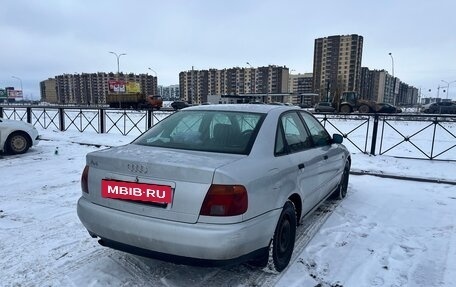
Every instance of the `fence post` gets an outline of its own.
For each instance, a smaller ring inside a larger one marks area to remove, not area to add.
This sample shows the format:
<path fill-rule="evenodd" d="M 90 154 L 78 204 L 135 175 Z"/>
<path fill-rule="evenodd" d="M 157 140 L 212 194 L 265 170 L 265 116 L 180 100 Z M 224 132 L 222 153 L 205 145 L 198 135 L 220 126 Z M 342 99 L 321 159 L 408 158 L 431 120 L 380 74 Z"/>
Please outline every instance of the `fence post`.
<path fill-rule="evenodd" d="M 31 107 L 27 107 L 26 109 L 27 119 L 27 123 L 33 124 L 32 123 L 32 109 Z"/>
<path fill-rule="evenodd" d="M 99 125 L 98 130 L 99 128 L 99 133 L 105 133 L 106 131 L 105 111 L 102 107 L 100 110 L 99 108 Z"/>
<path fill-rule="evenodd" d="M 148 109 L 147 112 L 147 129 L 150 129 L 152 127 L 153 123 L 153 111 Z"/>
<path fill-rule="evenodd" d="M 371 155 L 375 155 L 376 146 L 377 136 L 378 126 L 379 118 L 378 114 L 375 114 L 374 119 L 374 123 L 372 135 L 371 151 L 370 152 Z"/>
<path fill-rule="evenodd" d="M 431 149 L 430 160 L 434 159 L 434 156 L 433 155 L 435 142 L 436 132 L 437 126 L 439 122 L 438 119 L 438 117 L 436 116 L 433 122 L 434 125 L 433 134 Z"/>
<path fill-rule="evenodd" d="M 65 131 L 65 113 L 64 108 L 58 108 L 59 112 L 59 127 L 60 131 Z"/>

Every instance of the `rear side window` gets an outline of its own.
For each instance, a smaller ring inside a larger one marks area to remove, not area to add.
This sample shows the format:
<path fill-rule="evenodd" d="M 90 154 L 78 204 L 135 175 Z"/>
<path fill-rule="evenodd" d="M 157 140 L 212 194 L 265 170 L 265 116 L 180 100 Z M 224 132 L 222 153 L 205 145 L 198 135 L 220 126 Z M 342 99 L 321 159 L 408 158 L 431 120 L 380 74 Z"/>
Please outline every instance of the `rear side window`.
<path fill-rule="evenodd" d="M 243 112 L 219 111 L 214 111 L 181 111 L 174 114 L 163 120 L 149 130 L 132 143 L 136 144 L 157 147 L 202 151 L 242 154 L 246 154 L 250 153 L 251 148 L 264 118 L 264 114 Z"/>
<path fill-rule="evenodd" d="M 313 141 L 315 146 L 323 146 L 330 145 L 331 143 L 331 138 L 330 136 L 325 129 L 318 120 L 311 115 L 305 112 L 301 112 L 301 114 L 310 132 Z"/>
<path fill-rule="evenodd" d="M 309 135 L 306 129 L 303 124 L 302 120 L 296 112 L 289 112 L 281 116 L 279 123 L 275 146 L 275 155 L 280 155 L 289 153 L 293 153 L 301 151 L 311 147 L 312 143 Z"/>

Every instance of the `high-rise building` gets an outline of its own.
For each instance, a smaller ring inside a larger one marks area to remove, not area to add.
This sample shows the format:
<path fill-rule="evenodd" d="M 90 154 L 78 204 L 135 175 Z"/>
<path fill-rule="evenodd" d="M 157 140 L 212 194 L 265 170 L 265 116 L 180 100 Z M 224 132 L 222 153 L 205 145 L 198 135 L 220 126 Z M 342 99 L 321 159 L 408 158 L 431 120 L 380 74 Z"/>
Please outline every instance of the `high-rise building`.
<path fill-rule="evenodd" d="M 288 91 L 291 95 L 291 99 L 289 102 L 300 105 L 305 104 L 308 106 L 312 106 L 320 101 L 318 96 L 314 93 L 312 88 L 313 86 L 313 73 L 306 73 L 302 74 L 300 73 L 298 74 L 289 74 L 289 78 Z"/>
<path fill-rule="evenodd" d="M 54 78 L 50 78 L 46 80 L 41 82 L 40 83 L 41 100 L 48 103 L 54 103 L 52 104 L 58 103 L 57 93 L 56 86 L 56 79 Z"/>
<path fill-rule="evenodd" d="M 306 73 L 302 74 L 298 73 L 300 74 L 289 74 L 289 80 L 288 91 L 289 93 L 298 94 L 308 94 L 313 92 L 312 85 L 313 87 L 313 74 L 311 73 Z"/>
<path fill-rule="evenodd" d="M 215 69 L 203 70 L 190 70 L 179 73 L 180 98 L 191 103 L 202 103 L 208 101 L 207 95 L 227 95 L 235 97 L 245 95 L 254 95 L 259 94 L 264 95 L 275 94 L 288 93 L 288 84 L 289 68 L 271 65 L 270 66 L 254 68 L 243 68 L 237 67 L 220 70 Z"/>
<path fill-rule="evenodd" d="M 400 84 L 398 97 L 397 102 L 400 105 L 410 106 L 414 105 L 419 102 L 418 101 L 418 95 L 419 93 L 417 88 L 407 85 L 409 84 L 403 83 L 401 82 Z"/>
<path fill-rule="evenodd" d="M 370 70 L 366 67 L 363 66 L 360 87 L 360 97 L 368 100 L 393 104 L 398 105 L 415 105 L 418 101 L 418 89 L 400 81 L 400 79 L 392 76 L 385 70 Z"/>
<path fill-rule="evenodd" d="M 355 34 L 351 35 L 337 36 L 331 36 L 323 38 L 319 38 L 315 40 L 314 53 L 313 78 L 313 91 L 319 94 L 321 99 L 333 98 L 335 95 L 340 94 L 345 91 L 352 91 L 359 92 L 361 72 L 361 65 L 363 45 L 363 37 Z"/>
<path fill-rule="evenodd" d="M 135 74 L 131 73 L 127 74 L 121 73 L 118 75 L 114 73 L 107 73 L 99 72 L 97 73 L 65 74 L 56 76 L 52 82 L 51 79 L 41 82 L 41 97 L 44 98 L 53 97 L 47 94 L 53 90 L 52 85 L 55 85 L 56 97 L 56 103 L 67 104 L 102 104 L 106 103 L 106 96 L 109 92 L 109 81 L 121 81 L 127 83 L 134 83 L 138 84 L 141 92 L 146 95 L 157 95 L 157 78 L 151 75 L 145 74 Z"/>

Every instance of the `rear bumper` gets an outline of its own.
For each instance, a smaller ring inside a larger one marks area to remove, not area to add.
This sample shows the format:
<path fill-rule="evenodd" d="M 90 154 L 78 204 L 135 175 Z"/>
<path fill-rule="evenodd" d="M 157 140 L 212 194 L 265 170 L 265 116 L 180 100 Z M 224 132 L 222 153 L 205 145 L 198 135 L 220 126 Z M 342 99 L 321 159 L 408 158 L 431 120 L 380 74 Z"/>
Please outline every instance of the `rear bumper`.
<path fill-rule="evenodd" d="M 101 238 L 100 244 L 135 254 L 188 264 L 194 263 L 198 265 L 221 265 L 219 264 L 202 264 L 207 261 L 226 263 L 233 261 L 244 261 L 266 249 L 273 235 L 276 223 L 280 215 L 281 210 L 276 210 L 269 212 L 250 220 L 235 224 L 212 224 L 200 223 L 190 224 L 158 219 L 137 215 L 108 208 L 94 204 L 82 196 L 78 202 L 77 212 L 81 221 L 90 233 Z"/>

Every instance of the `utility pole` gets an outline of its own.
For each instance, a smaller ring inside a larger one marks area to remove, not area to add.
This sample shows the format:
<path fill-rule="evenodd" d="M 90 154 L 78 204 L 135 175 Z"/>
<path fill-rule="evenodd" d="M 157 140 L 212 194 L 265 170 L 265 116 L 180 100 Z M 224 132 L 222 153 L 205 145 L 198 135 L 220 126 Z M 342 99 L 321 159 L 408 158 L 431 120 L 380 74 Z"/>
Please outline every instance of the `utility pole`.
<path fill-rule="evenodd" d="M 389 54 L 391 58 L 392 64 L 392 73 L 393 89 L 392 93 L 393 97 L 393 105 L 396 106 L 396 101 L 395 88 L 396 82 L 394 74 L 394 59 L 392 53 L 390 52 Z"/>

